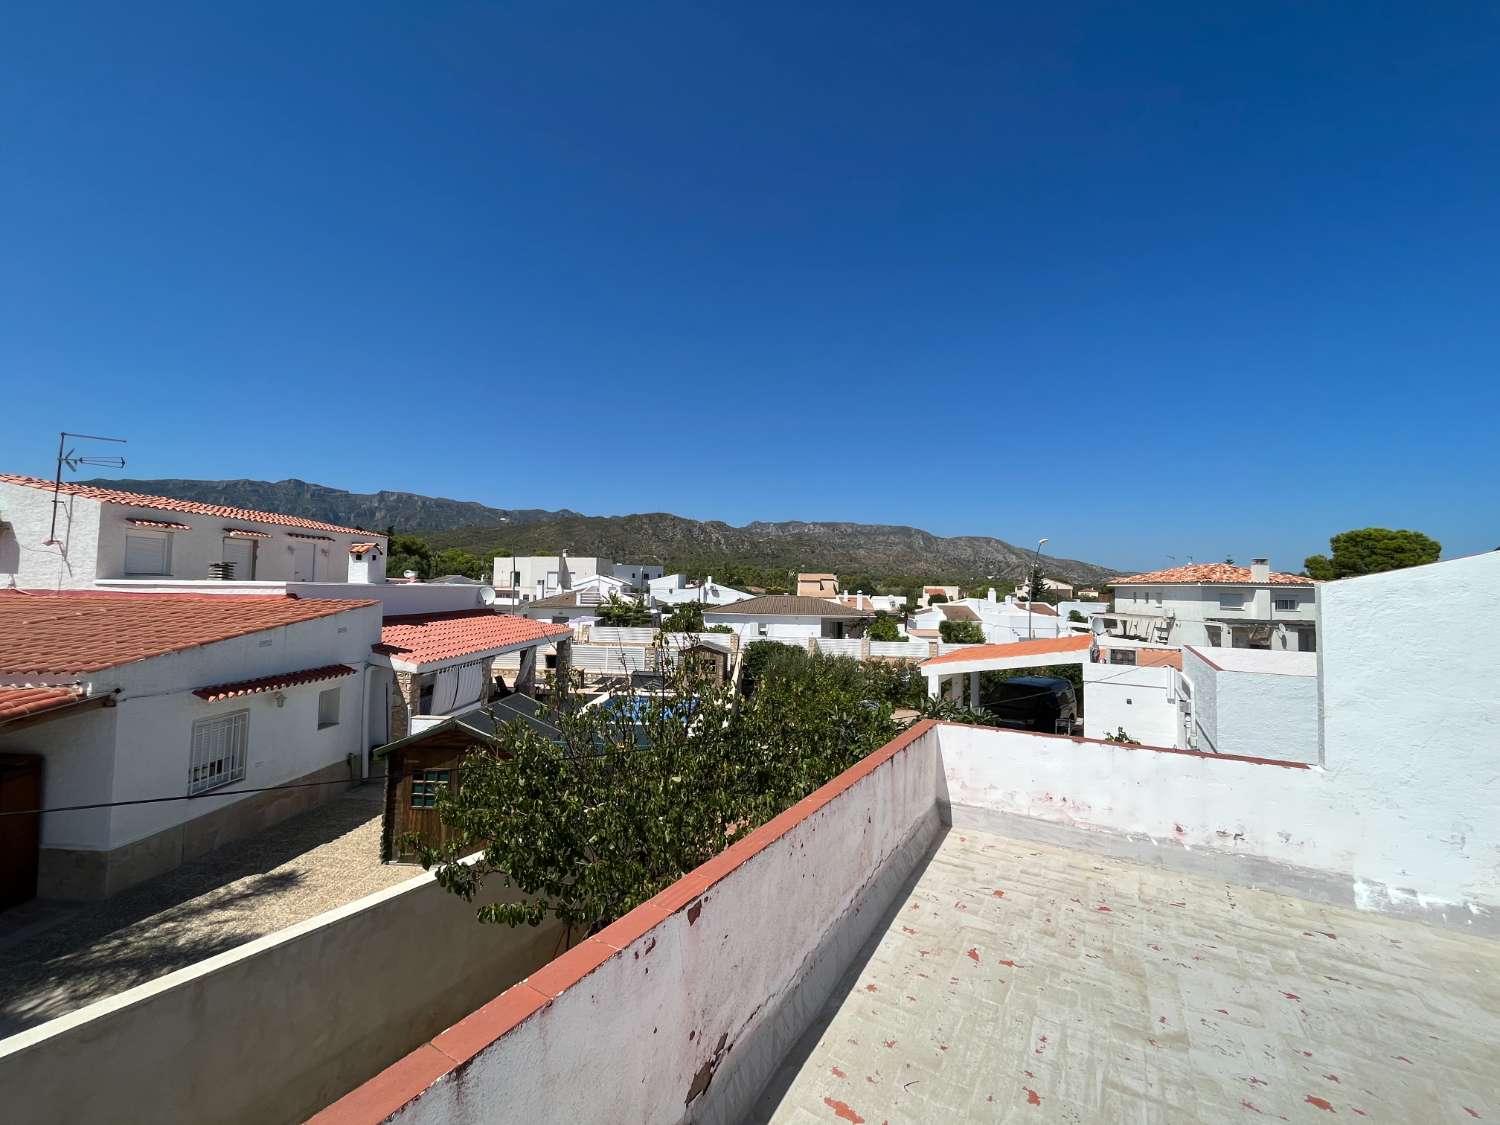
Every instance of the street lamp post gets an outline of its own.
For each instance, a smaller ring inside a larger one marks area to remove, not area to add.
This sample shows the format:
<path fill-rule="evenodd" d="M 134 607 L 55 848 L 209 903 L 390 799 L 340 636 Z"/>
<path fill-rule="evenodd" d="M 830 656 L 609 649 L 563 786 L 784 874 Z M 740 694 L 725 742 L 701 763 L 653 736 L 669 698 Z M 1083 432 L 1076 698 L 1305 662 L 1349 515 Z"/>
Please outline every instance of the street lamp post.
<path fill-rule="evenodd" d="M 1033 567 L 1028 578 L 1028 640 L 1034 637 L 1032 614 L 1032 607 L 1037 594 L 1037 590 L 1030 588 L 1038 584 L 1039 558 L 1041 547 L 1049 541 L 1046 537 L 1039 539 L 1035 550 Z"/>

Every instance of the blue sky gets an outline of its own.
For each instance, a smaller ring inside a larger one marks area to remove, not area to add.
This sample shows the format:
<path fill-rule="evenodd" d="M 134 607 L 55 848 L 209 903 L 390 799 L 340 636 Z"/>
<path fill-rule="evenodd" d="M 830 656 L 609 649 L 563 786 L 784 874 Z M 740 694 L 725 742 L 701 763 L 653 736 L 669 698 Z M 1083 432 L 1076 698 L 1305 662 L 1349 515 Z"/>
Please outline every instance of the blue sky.
<path fill-rule="evenodd" d="M 1490 4 L 963 5 L 495 4 L 56 5 L 9 6 L 0 21 L 0 468 L 46 474 L 59 428 L 128 436 L 129 476 L 285 478 L 607 514 L 659 510 L 727 520 L 806 518 L 916 524 L 942 534 L 988 534 L 1126 568 L 1265 553 L 1289 569 L 1339 530 L 1373 524 L 1422 528 L 1458 555 L 1500 544 L 1500 379 L 1500 8 Z"/>

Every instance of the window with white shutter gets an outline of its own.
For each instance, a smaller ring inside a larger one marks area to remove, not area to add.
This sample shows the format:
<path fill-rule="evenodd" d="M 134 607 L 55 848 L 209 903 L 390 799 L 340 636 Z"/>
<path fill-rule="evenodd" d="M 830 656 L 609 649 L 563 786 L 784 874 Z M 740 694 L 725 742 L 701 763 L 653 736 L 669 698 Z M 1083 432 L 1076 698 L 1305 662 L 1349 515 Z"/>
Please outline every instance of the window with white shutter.
<path fill-rule="evenodd" d="M 162 576 L 170 574 L 170 537 L 162 533 L 130 532 L 125 537 L 125 574 L 130 576 L 137 575 Z"/>

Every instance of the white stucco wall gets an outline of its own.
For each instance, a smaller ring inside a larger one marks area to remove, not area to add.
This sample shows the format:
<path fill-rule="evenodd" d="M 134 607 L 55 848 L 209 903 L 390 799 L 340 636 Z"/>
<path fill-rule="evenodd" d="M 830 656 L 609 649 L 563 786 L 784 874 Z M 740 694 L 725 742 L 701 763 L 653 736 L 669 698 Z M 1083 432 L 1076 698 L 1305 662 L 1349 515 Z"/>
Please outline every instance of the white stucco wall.
<path fill-rule="evenodd" d="M 44 755 L 43 792 L 46 806 L 125 801 L 187 794 L 193 722 L 245 709 L 250 712 L 246 777 L 230 789 L 280 784 L 361 754 L 364 670 L 379 636 L 380 608 L 373 605 L 104 670 L 86 677 L 90 694 L 112 694 L 116 705 L 36 726 L 24 740 L 1 739 L 4 749 L 33 750 Z M 205 796 L 194 799 L 43 816 L 42 846 L 106 851 L 138 840 L 246 798 Z M 193 689 L 337 663 L 351 665 L 357 673 L 334 680 L 285 689 L 279 707 L 272 692 L 209 704 L 190 693 Z M 340 687 L 341 720 L 336 726 L 318 729 L 318 695 L 331 687 Z"/>
<path fill-rule="evenodd" d="M 1084 733 L 1086 737 L 1103 739 L 1122 728 L 1133 740 L 1150 745 L 1171 747 L 1177 744 L 1179 724 L 1179 705 L 1173 689 L 1175 670 L 1169 667 L 1138 667 L 1084 662 Z"/>
<path fill-rule="evenodd" d="M 315 556 L 315 580 L 344 582 L 349 576 L 349 547 L 356 542 L 385 542 L 385 536 L 368 532 L 334 532 L 283 526 L 278 524 L 112 504 L 64 494 L 58 509 L 58 547 L 43 546 L 51 527 L 52 492 L 0 482 L 0 517 L 14 528 L 0 540 L 0 579 L 14 573 L 17 586 L 42 589 L 91 587 L 96 579 L 133 578 L 124 572 L 126 533 L 155 534 L 150 528 L 135 529 L 127 520 L 134 518 L 187 524 L 189 531 L 161 532 L 170 538 L 170 578 L 207 580 L 209 564 L 223 560 L 225 527 L 264 531 L 269 538 L 256 541 L 256 581 L 281 581 L 293 579 L 293 549 L 298 545 L 310 546 Z M 328 536 L 324 539 L 297 539 L 293 534 Z"/>
<path fill-rule="evenodd" d="M 1159 847 L 1183 847 L 1268 862 L 1294 883 L 1300 871 L 1313 872 L 1344 888 L 1349 900 L 1368 909 L 1439 913 L 1461 923 L 1492 925 L 1500 903 L 1500 806 L 1492 780 L 1495 747 L 1482 738 L 1445 740 L 1447 757 L 1424 754 L 1400 727 L 1377 732 L 1371 725 L 1368 750 L 1359 757 L 1343 754 L 1344 766 L 1295 768 L 1203 754 L 1085 742 L 1064 737 L 966 727 L 940 728 L 944 769 L 956 826 L 982 824 L 984 812 L 1018 816 L 1070 827 L 1147 839 Z"/>
<path fill-rule="evenodd" d="M 706 607 L 704 614 L 705 625 L 726 624 L 734 628 L 746 643 L 757 639 L 802 640 L 823 636 L 822 619 L 802 616 L 784 615 L 764 615 L 752 618 L 730 614 L 720 614 Z M 766 627 L 766 634 L 762 635 L 759 628 L 763 623 Z"/>
<path fill-rule="evenodd" d="M 44 545 L 51 531 L 52 493 L 0 482 L 0 517 L 8 526 L 0 535 L 0 583 L 35 589 L 86 588 L 93 583 L 99 547 L 100 503 L 77 496 L 60 496 L 56 525 L 57 545 Z"/>
<path fill-rule="evenodd" d="M 1193 684 L 1192 722 L 1196 747 L 1214 752 L 1308 762 L 1319 761 L 1316 654 L 1273 651 L 1206 649 L 1200 652 L 1190 647 L 1183 649 L 1183 673 Z M 1254 656 L 1245 669 L 1214 666 L 1232 660 L 1237 656 Z"/>

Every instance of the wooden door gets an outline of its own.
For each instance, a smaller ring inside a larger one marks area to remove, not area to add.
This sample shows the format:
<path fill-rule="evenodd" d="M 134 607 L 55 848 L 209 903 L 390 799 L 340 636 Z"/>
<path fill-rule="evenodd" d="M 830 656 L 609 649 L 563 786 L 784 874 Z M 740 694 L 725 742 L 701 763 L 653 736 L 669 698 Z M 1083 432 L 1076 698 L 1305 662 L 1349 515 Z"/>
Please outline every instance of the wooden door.
<path fill-rule="evenodd" d="M 5 909 L 34 898 L 36 894 L 40 846 L 40 814 L 0 816 L 0 909 Z M 8 813 L 40 809 L 42 794 L 42 758 L 34 755 L 0 754 L 0 812 Z"/>

